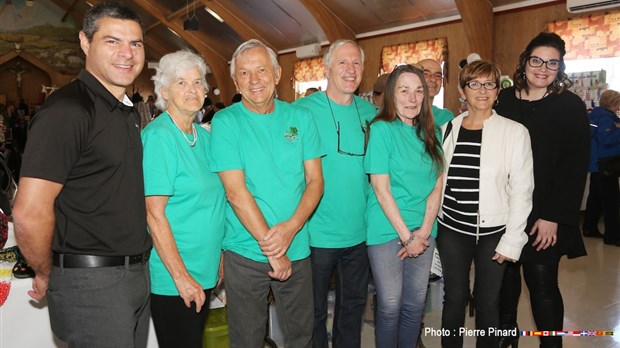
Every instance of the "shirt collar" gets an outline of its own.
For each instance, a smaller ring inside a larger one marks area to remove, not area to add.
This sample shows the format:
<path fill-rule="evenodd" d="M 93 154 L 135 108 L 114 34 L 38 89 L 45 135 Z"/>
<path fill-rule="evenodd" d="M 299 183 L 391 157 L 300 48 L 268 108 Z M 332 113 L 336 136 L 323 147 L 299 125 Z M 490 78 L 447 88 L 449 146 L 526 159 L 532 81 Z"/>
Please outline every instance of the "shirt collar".
<path fill-rule="evenodd" d="M 121 107 L 122 110 L 126 111 L 127 107 L 132 109 L 133 104 L 127 95 L 125 94 L 122 101 L 120 101 L 108 90 L 101 84 L 97 78 L 89 72 L 83 69 L 82 69 L 78 75 L 78 79 L 84 83 L 91 90 L 100 97 L 100 98 L 108 108 L 110 111 L 114 111 L 115 109 Z"/>

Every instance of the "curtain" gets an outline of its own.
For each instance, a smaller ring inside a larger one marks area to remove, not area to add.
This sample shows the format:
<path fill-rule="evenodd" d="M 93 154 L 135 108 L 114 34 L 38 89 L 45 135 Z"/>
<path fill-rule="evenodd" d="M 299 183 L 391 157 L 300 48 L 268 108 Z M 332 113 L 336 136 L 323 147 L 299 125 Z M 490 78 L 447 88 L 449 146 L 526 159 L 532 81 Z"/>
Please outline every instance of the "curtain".
<path fill-rule="evenodd" d="M 382 73 L 390 73 L 398 64 L 409 64 L 416 63 L 421 60 L 429 58 L 437 60 L 440 64 L 447 59 L 447 42 L 446 38 L 436 38 L 438 39 L 428 40 L 383 47 L 381 54 L 381 59 Z"/>
<path fill-rule="evenodd" d="M 324 66 L 322 57 L 316 57 L 307 59 L 299 60 L 294 64 L 294 77 L 295 81 L 300 82 L 319 81 L 325 79 L 324 72 Z"/>
<path fill-rule="evenodd" d="M 554 32 L 563 38 L 566 44 L 566 54 L 564 60 L 604 58 L 620 56 L 620 11 L 616 11 L 608 14 L 603 14 L 591 15 L 573 19 L 550 22 L 547 27 L 548 31 Z"/>

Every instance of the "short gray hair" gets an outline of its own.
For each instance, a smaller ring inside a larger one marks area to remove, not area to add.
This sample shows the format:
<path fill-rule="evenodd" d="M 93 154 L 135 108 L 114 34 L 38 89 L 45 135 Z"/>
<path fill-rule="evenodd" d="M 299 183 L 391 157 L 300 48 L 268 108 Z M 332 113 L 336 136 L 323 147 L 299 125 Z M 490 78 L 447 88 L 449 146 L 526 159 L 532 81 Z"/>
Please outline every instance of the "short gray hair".
<path fill-rule="evenodd" d="M 193 68 L 198 68 L 202 78 L 201 81 L 206 91 L 208 91 L 208 85 L 205 76 L 207 72 L 207 67 L 205 61 L 198 55 L 188 50 L 181 50 L 164 55 L 159 61 L 159 65 L 156 69 L 156 74 L 151 78 L 154 82 L 154 91 L 157 97 L 155 104 L 160 110 L 167 110 L 167 103 L 161 95 L 161 89 L 167 87 L 170 83 L 178 78 L 179 74 Z"/>
<path fill-rule="evenodd" d="M 346 44 L 351 44 L 355 45 L 358 49 L 360 53 L 362 62 L 362 66 L 364 64 L 365 56 L 363 49 L 358 45 L 355 41 L 347 39 L 340 39 L 331 44 L 324 56 L 323 58 L 323 62 L 325 67 L 328 68 L 331 62 L 331 59 L 334 51 L 340 47 L 341 47 Z"/>
<path fill-rule="evenodd" d="M 268 53 L 270 59 L 273 65 L 274 70 L 278 70 L 279 66 L 277 55 L 271 48 L 262 42 L 258 40 L 254 39 L 250 39 L 239 46 L 233 54 L 231 61 L 230 68 L 230 73 L 233 80 L 235 80 L 236 60 L 238 57 L 247 51 L 254 48 L 261 47 L 265 49 Z"/>

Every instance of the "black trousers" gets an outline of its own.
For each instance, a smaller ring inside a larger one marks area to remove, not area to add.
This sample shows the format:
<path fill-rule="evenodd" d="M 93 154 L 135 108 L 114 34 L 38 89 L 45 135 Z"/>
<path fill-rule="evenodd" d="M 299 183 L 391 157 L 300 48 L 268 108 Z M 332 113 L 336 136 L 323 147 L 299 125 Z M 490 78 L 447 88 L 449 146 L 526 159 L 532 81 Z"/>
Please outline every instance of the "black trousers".
<path fill-rule="evenodd" d="M 522 263 L 507 263 L 500 296 L 500 327 L 511 327 L 517 324 L 517 310 L 521 289 L 521 276 L 520 271 L 522 265 L 524 278 L 529 290 L 532 311 L 537 330 L 558 331 L 563 330 L 563 322 L 564 310 L 562 297 L 558 285 L 558 273 L 559 261 L 547 264 Z M 562 337 L 540 337 L 541 347 L 562 347 Z"/>
<path fill-rule="evenodd" d="M 620 187 L 619 182 L 617 177 L 608 177 L 595 173 L 591 173 L 590 178 L 589 193 L 586 206 L 583 225 L 583 230 L 593 232 L 598 232 L 598 221 L 602 212 L 604 220 L 605 231 L 604 232 L 604 240 L 609 243 L 613 243 L 620 240 L 620 215 L 619 211 Z"/>
<path fill-rule="evenodd" d="M 207 319 L 211 290 L 204 290 L 206 301 L 200 312 L 196 313 L 196 305 L 193 301 L 190 308 L 186 307 L 183 299 L 179 296 L 168 296 L 151 294 L 151 313 L 158 342 L 160 348 L 174 348 L 178 347 L 197 348 L 202 348 L 202 344 L 203 330 Z"/>
<path fill-rule="evenodd" d="M 447 329 L 452 334 L 441 336 L 442 347 L 455 348 L 463 346 L 463 338 L 458 329 L 463 327 L 465 322 L 465 308 L 468 302 L 470 293 L 470 274 L 471 264 L 475 264 L 475 275 L 473 295 L 476 315 L 476 329 L 484 331 L 488 334 L 478 336 L 476 340 L 476 347 L 484 348 L 498 346 L 497 337 L 491 334 L 490 328 L 497 328 L 499 323 L 498 314 L 499 310 L 500 292 L 505 265 L 510 262 L 505 262 L 501 265 L 492 259 L 497 245 L 503 233 L 498 233 L 482 236 L 477 240 L 475 236 L 470 236 L 453 231 L 439 224 L 437 240 L 443 271 L 445 293 L 442 314 L 442 329 Z"/>

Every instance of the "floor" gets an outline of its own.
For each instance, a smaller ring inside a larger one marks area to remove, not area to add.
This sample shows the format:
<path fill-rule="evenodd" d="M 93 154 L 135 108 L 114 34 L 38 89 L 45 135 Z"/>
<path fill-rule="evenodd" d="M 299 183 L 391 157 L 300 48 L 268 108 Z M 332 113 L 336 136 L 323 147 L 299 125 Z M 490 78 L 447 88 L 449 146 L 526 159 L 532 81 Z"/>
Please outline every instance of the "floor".
<path fill-rule="evenodd" d="M 565 307 L 564 330 L 614 331 L 614 336 L 600 337 L 564 337 L 563 342 L 565 348 L 605 348 L 620 347 L 620 247 L 604 245 L 601 239 L 584 238 L 589 256 L 571 260 L 563 258 L 561 262 L 559 280 Z M 442 298 L 442 282 L 438 281 L 430 284 L 427 301 L 427 307 L 424 319 L 425 326 L 429 328 L 440 329 Z M 524 284 L 519 306 L 518 322 L 521 330 L 536 330 L 530 310 L 529 294 Z M 371 322 L 367 320 L 364 325 L 362 334 L 363 348 L 369 348 L 374 347 L 374 328 Z M 424 345 L 428 348 L 440 348 L 440 337 L 427 335 L 422 337 Z M 538 347 L 538 337 L 521 337 L 519 347 L 523 348 Z M 475 337 L 465 337 L 464 348 L 475 347 Z M 466 316 L 466 328 L 475 329 L 474 318 Z"/>

